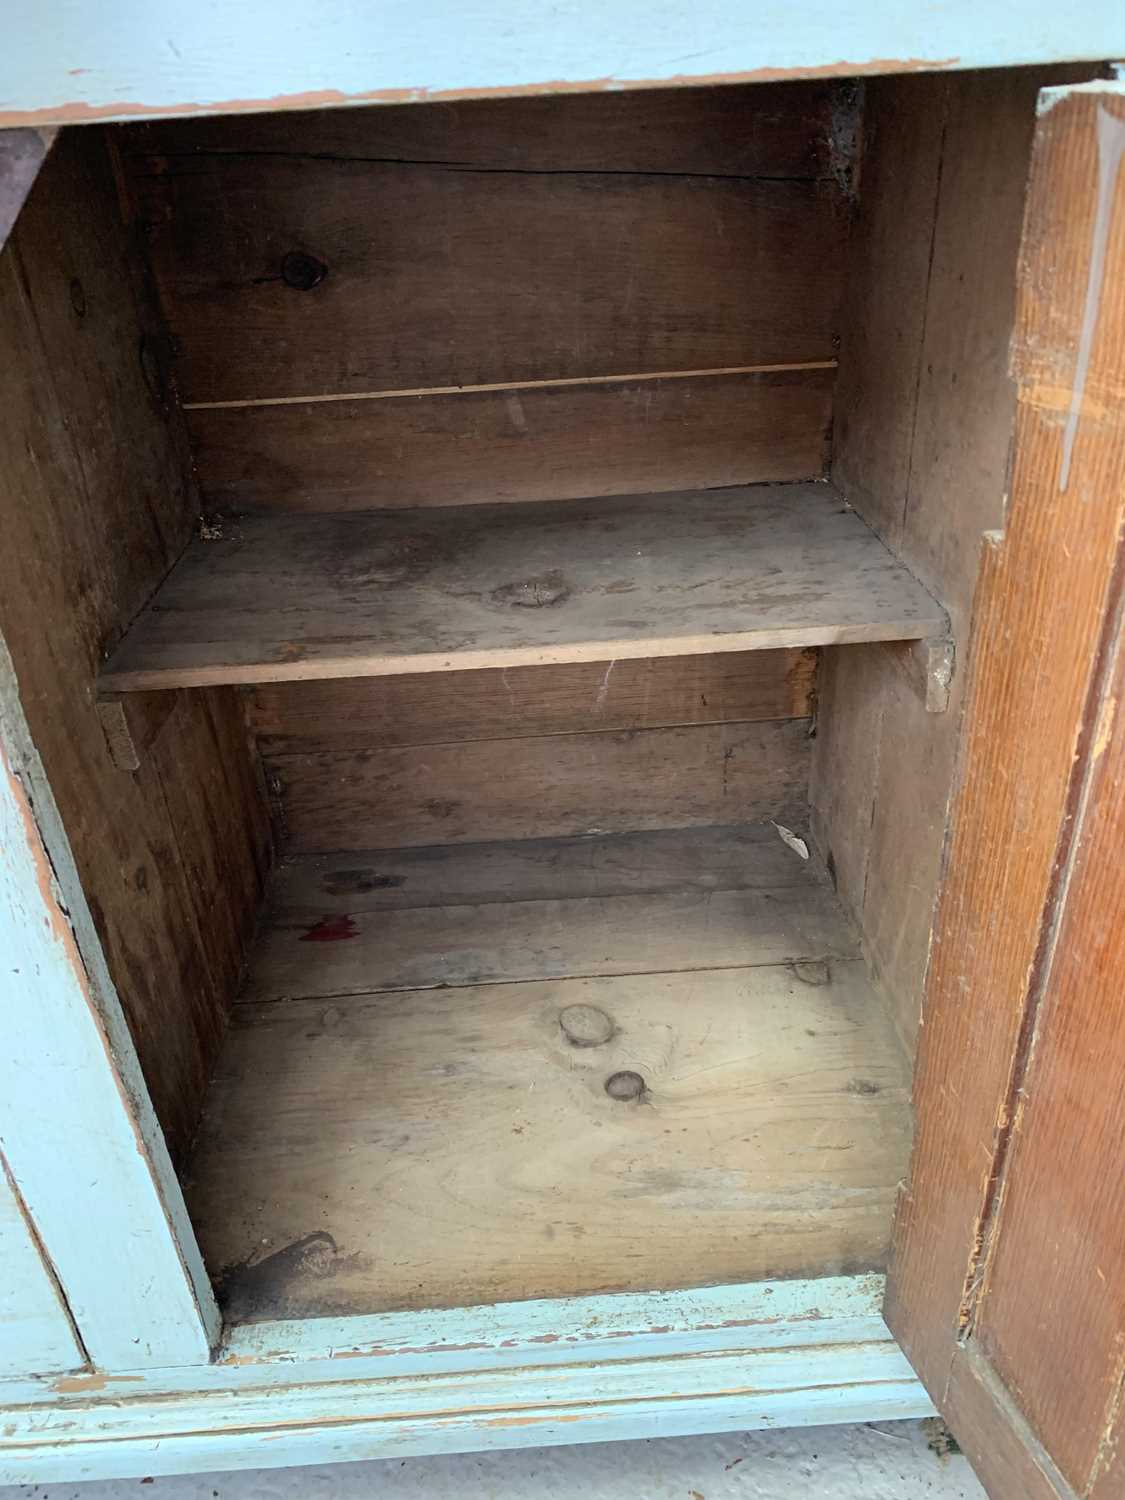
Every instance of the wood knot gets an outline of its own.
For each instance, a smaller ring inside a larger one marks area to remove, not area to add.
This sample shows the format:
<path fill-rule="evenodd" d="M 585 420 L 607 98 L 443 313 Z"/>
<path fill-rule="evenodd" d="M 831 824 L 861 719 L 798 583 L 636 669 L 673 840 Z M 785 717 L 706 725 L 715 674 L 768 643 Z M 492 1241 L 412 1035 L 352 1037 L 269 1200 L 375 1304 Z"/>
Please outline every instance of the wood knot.
<path fill-rule="evenodd" d="M 573 1047 L 586 1048 L 599 1046 L 608 1042 L 615 1035 L 616 1028 L 610 1016 L 599 1008 L 585 1004 L 576 1004 L 564 1008 L 559 1014 L 559 1024 L 566 1039 Z"/>
<path fill-rule="evenodd" d="M 282 278 L 286 285 L 293 289 L 306 292 L 312 290 L 324 280 L 328 271 L 327 266 L 314 256 L 301 251 L 290 251 L 282 258 L 281 269 Z"/>
<path fill-rule="evenodd" d="M 495 589 L 490 596 L 493 602 L 502 606 L 522 608 L 542 608 L 556 606 L 570 597 L 570 590 L 560 570 L 554 569 L 525 580 L 514 581 Z"/>
<path fill-rule="evenodd" d="M 620 1102 L 636 1102 L 642 1100 L 648 1091 L 643 1076 L 633 1070 L 614 1072 L 605 1080 L 605 1091 L 610 1098 Z"/>

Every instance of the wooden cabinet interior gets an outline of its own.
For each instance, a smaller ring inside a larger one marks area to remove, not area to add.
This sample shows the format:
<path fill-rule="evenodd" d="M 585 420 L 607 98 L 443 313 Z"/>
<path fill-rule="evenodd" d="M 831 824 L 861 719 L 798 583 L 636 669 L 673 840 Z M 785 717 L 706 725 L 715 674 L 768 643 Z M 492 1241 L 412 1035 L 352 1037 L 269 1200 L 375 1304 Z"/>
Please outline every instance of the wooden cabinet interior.
<path fill-rule="evenodd" d="M 966 640 L 980 533 L 1000 520 L 1012 397 L 1005 366 L 1024 180 L 1039 77 L 1022 73 L 610 94 L 159 123 L 63 134 L 0 261 L 0 371 L 6 387 L 0 622 L 150 1087 L 229 1318 L 245 1321 L 866 1270 L 882 1266 L 909 1145 L 909 1064 L 958 731 L 959 678 L 947 713 L 926 674 Z"/>

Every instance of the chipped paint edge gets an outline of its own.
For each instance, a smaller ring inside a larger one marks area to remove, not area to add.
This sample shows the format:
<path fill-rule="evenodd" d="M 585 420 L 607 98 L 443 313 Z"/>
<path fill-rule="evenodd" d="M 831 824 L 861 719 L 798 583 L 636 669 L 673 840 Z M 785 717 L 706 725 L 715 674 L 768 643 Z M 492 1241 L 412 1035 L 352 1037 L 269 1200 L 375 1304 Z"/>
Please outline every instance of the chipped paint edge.
<path fill-rule="evenodd" d="M 939 57 L 879 57 L 864 61 L 843 59 L 816 64 L 759 67 L 696 74 L 678 73 L 652 77 L 605 75 L 576 81 L 558 78 L 509 84 L 436 87 L 423 85 L 388 87 L 352 91 L 324 88 L 258 96 L 176 100 L 165 103 L 113 100 L 100 105 L 77 99 L 31 109 L 0 109 L 0 127 L 37 127 L 136 122 L 140 120 L 426 103 L 447 103 L 460 100 L 495 99 L 826 79 L 841 77 L 858 78 L 890 74 L 955 70 L 976 65 L 956 56 Z"/>
<path fill-rule="evenodd" d="M 53 1377 L 0 1381 L 0 1408 L 98 1395 L 132 1396 L 289 1386 L 335 1380 L 371 1380 L 534 1366 L 543 1368 L 596 1361 L 691 1355 L 707 1352 L 885 1341 L 889 1337 L 881 1312 L 886 1283 L 883 1273 L 722 1285 L 688 1290 L 612 1293 L 470 1306 L 231 1325 L 207 1368 L 67 1372 Z"/>
<path fill-rule="evenodd" d="M 1118 97 L 1125 95 L 1125 64 L 1115 63 L 1110 65 L 1114 75 L 1113 79 L 1094 79 L 1083 83 L 1052 86 L 1040 90 L 1036 102 L 1036 116 L 1042 118 L 1073 95 L 1093 94 L 1105 94 Z"/>
<path fill-rule="evenodd" d="M 0 1413 L 0 1483 L 42 1483 L 359 1459 L 927 1415 L 934 1409 L 878 1312 L 884 1277 L 871 1275 L 561 1300 L 236 1329 L 217 1362 L 205 1370 L 155 1371 L 26 1382 L 19 1395 L 8 1386 Z M 321 1342 L 328 1333 L 357 1335 L 345 1349 Z M 288 1330 L 289 1346 L 275 1347 L 280 1330 Z M 373 1333 L 378 1351 L 363 1343 Z"/>

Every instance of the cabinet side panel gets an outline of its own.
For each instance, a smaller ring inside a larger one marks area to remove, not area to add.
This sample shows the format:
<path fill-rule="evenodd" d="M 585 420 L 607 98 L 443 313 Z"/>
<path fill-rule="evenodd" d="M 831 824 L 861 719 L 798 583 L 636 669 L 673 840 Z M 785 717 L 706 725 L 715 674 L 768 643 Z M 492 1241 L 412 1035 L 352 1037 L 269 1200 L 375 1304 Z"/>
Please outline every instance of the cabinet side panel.
<path fill-rule="evenodd" d="M 100 661 L 188 542 L 198 511 L 173 390 L 166 380 L 159 327 L 151 319 L 119 214 L 113 169 L 102 131 L 68 133 L 55 145 L 0 262 L 0 380 L 5 418 L 0 436 L 0 527 L 0 626 L 13 659 L 23 709 L 52 786 L 157 1113 L 174 1155 L 182 1153 L 194 1125 L 260 892 L 269 834 L 235 695 L 186 695 L 151 717 L 152 736 L 133 771 L 118 768 L 102 730 L 94 686 Z"/>
<path fill-rule="evenodd" d="M 1021 225 L 1038 89 L 1061 78 L 1059 69 L 876 80 L 868 86 L 866 145 L 841 359 L 835 478 L 850 501 L 947 608 L 955 647 L 955 668 L 948 710 L 931 714 L 886 654 L 870 651 L 860 693 L 838 686 L 856 674 L 834 650 L 823 653 L 824 699 L 832 708 L 821 717 L 814 769 L 814 825 L 841 874 L 840 891 L 861 922 L 869 958 L 894 1001 L 899 1029 L 909 1047 L 916 1039 L 950 793 L 956 764 L 965 662 L 982 533 L 1002 525 L 1015 394 L 1008 368 Z"/>

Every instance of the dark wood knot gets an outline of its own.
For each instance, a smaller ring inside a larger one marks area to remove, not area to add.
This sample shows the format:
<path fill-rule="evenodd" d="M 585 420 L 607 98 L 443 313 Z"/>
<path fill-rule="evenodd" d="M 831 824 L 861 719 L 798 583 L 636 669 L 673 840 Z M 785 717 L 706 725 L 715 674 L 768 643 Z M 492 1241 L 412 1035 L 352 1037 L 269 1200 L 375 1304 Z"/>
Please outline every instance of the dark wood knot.
<path fill-rule="evenodd" d="M 605 1083 L 605 1090 L 609 1097 L 617 1101 L 632 1102 L 641 1100 L 647 1092 L 645 1081 L 642 1075 L 634 1071 L 629 1070 L 616 1072 L 609 1076 Z"/>
<path fill-rule="evenodd" d="M 310 291 L 320 284 L 325 278 L 328 272 L 327 266 L 314 256 L 301 251 L 290 251 L 283 258 L 281 268 L 282 278 L 287 286 L 300 291 Z"/>

